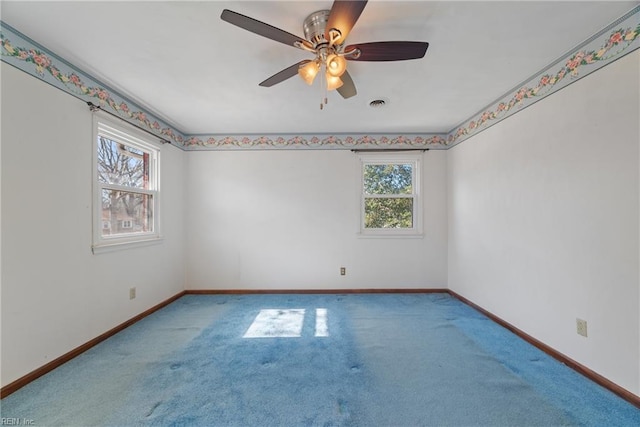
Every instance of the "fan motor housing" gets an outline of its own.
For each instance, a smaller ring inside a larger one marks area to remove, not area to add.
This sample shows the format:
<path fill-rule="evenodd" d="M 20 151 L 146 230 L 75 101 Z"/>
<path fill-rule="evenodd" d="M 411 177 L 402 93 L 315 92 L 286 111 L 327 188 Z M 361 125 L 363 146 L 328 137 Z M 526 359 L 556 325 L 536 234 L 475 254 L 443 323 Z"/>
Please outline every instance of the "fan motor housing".
<path fill-rule="evenodd" d="M 306 39 L 312 43 L 315 48 L 323 44 L 327 44 L 328 42 L 325 38 L 325 30 L 329 18 L 330 10 L 320 10 L 309 15 L 303 22 L 303 30 Z"/>

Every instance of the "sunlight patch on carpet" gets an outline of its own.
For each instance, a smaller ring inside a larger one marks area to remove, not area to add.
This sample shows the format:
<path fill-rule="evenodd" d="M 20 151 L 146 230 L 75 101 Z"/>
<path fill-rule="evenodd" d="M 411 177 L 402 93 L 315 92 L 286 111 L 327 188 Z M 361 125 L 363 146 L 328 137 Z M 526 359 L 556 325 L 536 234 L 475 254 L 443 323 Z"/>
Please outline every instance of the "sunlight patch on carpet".
<path fill-rule="evenodd" d="M 327 321 L 327 308 L 316 308 L 316 313 L 315 336 L 318 337 L 328 337 L 329 335 Z"/>
<path fill-rule="evenodd" d="M 304 320 L 305 309 L 262 309 L 258 314 L 244 335 L 243 338 L 260 338 L 291 337 L 300 337 Z"/>

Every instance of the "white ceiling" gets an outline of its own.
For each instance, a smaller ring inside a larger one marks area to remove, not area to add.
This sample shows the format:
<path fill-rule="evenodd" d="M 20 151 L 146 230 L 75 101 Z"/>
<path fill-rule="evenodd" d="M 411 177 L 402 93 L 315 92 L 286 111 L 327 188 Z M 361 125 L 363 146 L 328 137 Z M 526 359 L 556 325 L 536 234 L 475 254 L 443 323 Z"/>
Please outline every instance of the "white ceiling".
<path fill-rule="evenodd" d="M 348 68 L 359 94 L 345 101 L 335 92 L 329 93 L 329 105 L 321 112 L 319 106 L 322 90 L 317 82 L 310 88 L 297 76 L 268 89 L 257 84 L 280 70 L 312 55 L 251 33 L 219 19 L 225 7 L 303 37 L 302 22 L 313 11 L 330 8 L 333 1 L 142 1 L 97 2 L 93 1 L 1 1 L 1 20 L 40 44 L 152 112 L 186 134 L 351 133 L 446 133 L 636 6 L 638 1 L 567 1 L 503 1 L 370 1 L 347 39 L 347 44 L 388 40 L 413 40 L 431 43 L 424 59 L 398 62 L 349 62 Z M 370 108 L 369 101 L 381 98 L 388 102 L 384 108 Z"/>

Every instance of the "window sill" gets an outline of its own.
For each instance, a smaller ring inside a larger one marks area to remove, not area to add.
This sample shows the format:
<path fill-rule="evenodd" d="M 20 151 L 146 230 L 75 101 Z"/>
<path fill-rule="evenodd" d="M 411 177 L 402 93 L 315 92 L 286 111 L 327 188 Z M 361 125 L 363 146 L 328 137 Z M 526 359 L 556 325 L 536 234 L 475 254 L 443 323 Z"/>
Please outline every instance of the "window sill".
<path fill-rule="evenodd" d="M 373 232 L 372 232 L 361 232 L 357 233 L 357 238 L 372 239 L 422 239 L 425 235 L 422 233 L 408 233 L 404 234 L 400 233 Z"/>
<path fill-rule="evenodd" d="M 162 243 L 163 239 L 162 235 L 157 237 L 151 237 L 147 239 L 143 239 L 131 241 L 123 241 L 105 242 L 98 244 L 92 246 L 92 254 L 98 254 L 105 253 L 123 250 L 154 245 Z"/>

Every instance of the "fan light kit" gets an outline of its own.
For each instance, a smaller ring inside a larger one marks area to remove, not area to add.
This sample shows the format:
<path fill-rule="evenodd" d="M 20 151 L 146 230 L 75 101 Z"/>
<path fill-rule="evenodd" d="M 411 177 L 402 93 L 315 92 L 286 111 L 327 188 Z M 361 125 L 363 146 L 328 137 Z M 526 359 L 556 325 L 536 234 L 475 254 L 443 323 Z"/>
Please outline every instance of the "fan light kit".
<path fill-rule="evenodd" d="M 325 38 L 326 23 L 328 22 L 330 10 L 322 10 L 309 15 L 304 22 L 303 27 L 306 40 L 312 44 L 312 49 L 302 42 L 298 45 L 303 49 L 308 50 L 316 55 L 315 60 L 299 66 L 298 73 L 307 84 L 312 85 L 318 73 L 323 72 L 325 77 L 327 90 L 333 90 L 340 87 L 344 84 L 340 77 L 346 72 L 346 61 L 340 49 L 343 45 L 337 44 L 331 45 Z M 334 38 L 334 43 L 338 41 L 341 37 L 339 33 L 335 32 L 329 34 Z"/>
<path fill-rule="evenodd" d="M 314 60 L 303 60 L 279 72 L 259 84 L 264 87 L 270 87 L 298 74 L 310 86 L 319 74 L 325 91 L 336 90 L 345 99 L 357 95 L 355 85 L 347 70 L 347 60 L 356 61 L 394 61 L 416 59 L 424 57 L 429 44 L 425 42 L 409 41 L 389 41 L 362 43 L 344 46 L 345 40 L 366 6 L 367 1 L 334 1 L 331 10 L 321 10 L 313 13 L 304 20 L 303 27 L 305 38 L 299 37 L 265 23 L 226 9 L 221 13 L 221 19 L 239 27 L 270 39 L 310 52 L 315 55 Z M 327 102 L 326 94 L 320 105 L 321 110 Z"/>

